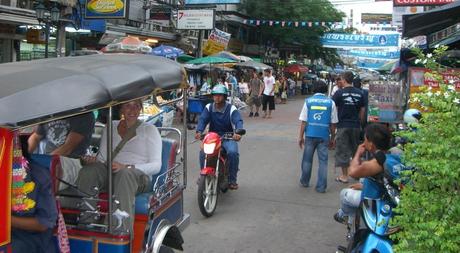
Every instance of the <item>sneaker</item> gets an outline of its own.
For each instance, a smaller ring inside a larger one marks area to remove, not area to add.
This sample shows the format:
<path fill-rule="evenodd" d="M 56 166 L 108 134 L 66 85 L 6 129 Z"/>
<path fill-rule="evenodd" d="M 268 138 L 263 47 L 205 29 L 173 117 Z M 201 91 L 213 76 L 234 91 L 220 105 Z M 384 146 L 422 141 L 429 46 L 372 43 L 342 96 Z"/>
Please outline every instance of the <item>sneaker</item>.
<path fill-rule="evenodd" d="M 347 224 L 347 217 L 345 217 L 339 214 L 339 212 L 335 213 L 333 217 L 336 222 L 344 224 Z"/>
<path fill-rule="evenodd" d="M 259 113 L 257 111 L 254 115 L 254 117 L 259 117 Z"/>
<path fill-rule="evenodd" d="M 254 113 L 253 115 L 253 112 L 250 112 L 249 117 L 253 117 Z"/>

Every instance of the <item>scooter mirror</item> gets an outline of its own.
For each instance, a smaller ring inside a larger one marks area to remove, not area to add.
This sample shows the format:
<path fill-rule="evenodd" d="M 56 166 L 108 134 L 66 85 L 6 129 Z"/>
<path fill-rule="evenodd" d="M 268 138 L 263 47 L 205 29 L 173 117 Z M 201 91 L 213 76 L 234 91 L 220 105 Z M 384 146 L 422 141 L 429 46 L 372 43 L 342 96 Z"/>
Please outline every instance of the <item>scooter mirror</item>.
<path fill-rule="evenodd" d="M 245 129 L 236 129 L 235 132 L 235 134 L 241 135 L 245 135 L 246 131 Z"/>

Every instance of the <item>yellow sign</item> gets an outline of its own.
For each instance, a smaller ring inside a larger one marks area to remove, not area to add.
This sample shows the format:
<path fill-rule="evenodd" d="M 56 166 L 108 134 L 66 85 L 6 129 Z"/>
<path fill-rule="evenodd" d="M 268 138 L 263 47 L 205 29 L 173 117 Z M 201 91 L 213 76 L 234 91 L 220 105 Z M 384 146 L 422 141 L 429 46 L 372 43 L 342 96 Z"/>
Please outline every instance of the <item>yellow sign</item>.
<path fill-rule="evenodd" d="M 87 8 L 90 11 L 103 14 L 107 14 L 116 13 L 124 9 L 124 3 L 120 0 L 91 0 L 88 4 Z"/>
<path fill-rule="evenodd" d="M 211 32 L 211 33 L 203 49 L 203 54 L 207 55 L 211 55 L 225 50 L 229 42 L 231 35 L 231 34 L 216 29 Z"/>
<path fill-rule="evenodd" d="M 46 42 L 46 36 L 45 31 L 38 29 L 28 29 L 26 35 L 27 43 L 36 44 L 45 44 Z"/>

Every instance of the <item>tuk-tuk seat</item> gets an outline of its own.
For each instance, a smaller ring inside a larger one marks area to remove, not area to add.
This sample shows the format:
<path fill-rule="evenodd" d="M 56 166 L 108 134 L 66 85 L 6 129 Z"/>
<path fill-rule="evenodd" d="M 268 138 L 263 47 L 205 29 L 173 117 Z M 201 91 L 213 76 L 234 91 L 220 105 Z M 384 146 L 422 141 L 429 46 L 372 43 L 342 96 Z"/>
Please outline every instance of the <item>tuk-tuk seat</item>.
<path fill-rule="evenodd" d="M 176 157 L 178 146 L 177 141 L 172 139 L 166 138 L 162 138 L 162 165 L 159 173 L 152 176 L 152 187 L 151 192 L 143 193 L 136 196 L 135 203 L 135 214 L 142 214 L 147 215 L 149 211 L 149 207 L 152 199 L 154 196 L 153 187 L 159 175 L 161 175 L 168 171 L 174 165 L 176 161 Z M 165 178 L 163 177 L 158 180 L 158 184 L 164 184 Z"/>

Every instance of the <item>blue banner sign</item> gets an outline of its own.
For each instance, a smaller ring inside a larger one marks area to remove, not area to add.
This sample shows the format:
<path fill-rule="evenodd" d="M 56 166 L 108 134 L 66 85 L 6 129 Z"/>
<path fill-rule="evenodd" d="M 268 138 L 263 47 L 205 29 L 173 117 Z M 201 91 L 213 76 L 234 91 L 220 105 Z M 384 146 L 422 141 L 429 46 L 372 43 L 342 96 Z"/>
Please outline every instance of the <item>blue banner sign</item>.
<path fill-rule="evenodd" d="M 356 65 L 358 68 L 371 69 L 378 69 L 384 65 L 387 61 L 379 60 L 374 60 L 358 59 L 356 63 Z"/>
<path fill-rule="evenodd" d="M 379 48 L 394 47 L 398 47 L 399 43 L 399 34 L 357 34 L 325 33 L 321 38 L 321 42 L 323 45 L 323 47 L 334 48 Z"/>
<path fill-rule="evenodd" d="M 400 57 L 400 51 L 375 51 L 357 50 L 351 50 L 347 51 L 343 52 L 343 54 L 351 56 L 363 58 L 382 59 L 399 59 Z"/>
<path fill-rule="evenodd" d="M 242 1 L 238 0 L 185 0 L 185 4 L 187 5 L 198 4 L 238 4 Z"/>

